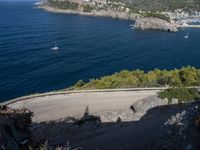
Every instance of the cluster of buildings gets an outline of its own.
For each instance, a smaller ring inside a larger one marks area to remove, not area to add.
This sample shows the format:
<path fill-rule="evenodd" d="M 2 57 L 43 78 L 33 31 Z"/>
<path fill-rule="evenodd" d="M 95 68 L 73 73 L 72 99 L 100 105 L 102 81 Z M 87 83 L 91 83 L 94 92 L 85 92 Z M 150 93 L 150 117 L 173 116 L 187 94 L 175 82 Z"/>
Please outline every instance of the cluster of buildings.
<path fill-rule="evenodd" d="M 168 15 L 171 19 L 176 19 L 174 20 L 178 19 L 193 18 L 200 18 L 200 12 L 196 11 L 193 11 L 187 12 L 181 9 L 178 9 L 173 12 L 168 12 L 170 11 L 164 12 L 161 13 Z"/>
<path fill-rule="evenodd" d="M 166 11 L 168 12 L 162 12 L 162 14 L 164 14 L 170 17 L 172 21 L 172 22 L 176 22 L 176 23 L 185 25 L 195 23 L 200 23 L 200 12 L 196 11 L 193 11 L 187 12 L 181 9 L 178 9 L 172 12 Z"/>
<path fill-rule="evenodd" d="M 80 3 L 89 5 L 97 8 L 114 7 L 116 6 L 116 9 L 118 6 L 118 9 L 123 10 L 129 11 L 130 10 L 126 8 L 124 3 L 118 2 L 113 2 L 106 0 L 79 0 Z"/>

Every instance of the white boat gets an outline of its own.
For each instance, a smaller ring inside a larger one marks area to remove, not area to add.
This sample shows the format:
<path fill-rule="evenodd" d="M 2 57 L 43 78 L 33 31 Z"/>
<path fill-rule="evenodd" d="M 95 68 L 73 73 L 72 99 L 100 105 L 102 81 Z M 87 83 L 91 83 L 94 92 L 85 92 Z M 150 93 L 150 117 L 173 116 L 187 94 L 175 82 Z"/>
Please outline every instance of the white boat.
<path fill-rule="evenodd" d="M 34 3 L 35 6 L 39 6 L 43 4 L 43 2 L 39 1 Z"/>
<path fill-rule="evenodd" d="M 58 50 L 59 48 L 56 44 L 56 43 L 55 41 L 54 47 L 50 48 L 53 50 Z"/>
<path fill-rule="evenodd" d="M 189 32 L 187 32 L 187 34 L 183 37 L 186 39 L 190 38 L 189 37 Z"/>
<path fill-rule="evenodd" d="M 131 29 L 135 29 L 135 26 L 132 24 L 130 25 Z"/>

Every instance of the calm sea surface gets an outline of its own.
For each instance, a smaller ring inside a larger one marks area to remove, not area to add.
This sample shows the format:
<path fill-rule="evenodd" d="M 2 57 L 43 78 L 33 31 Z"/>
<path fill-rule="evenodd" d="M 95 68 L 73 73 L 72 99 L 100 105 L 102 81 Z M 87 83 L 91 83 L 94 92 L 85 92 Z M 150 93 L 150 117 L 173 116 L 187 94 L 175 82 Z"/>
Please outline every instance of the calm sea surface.
<path fill-rule="evenodd" d="M 115 19 L 99 17 L 89 17 L 76 15 L 56 14 L 47 12 L 33 7 L 33 2 L 3 2 L 0 0 L 0 102 L 13 98 L 34 93 L 61 89 L 70 86 L 80 79 L 88 80 L 89 79 L 111 74 L 122 69 L 142 69 L 146 71 L 156 68 L 165 69 L 171 69 L 189 65 L 200 67 L 200 29 L 183 29 L 176 33 L 170 33 L 150 30 L 146 31 L 134 30 L 130 29 L 131 21 L 127 21 Z M 54 46 L 55 41 L 61 49 L 55 51 L 50 48 Z M 190 30 L 190 38 L 186 40 L 182 37 Z"/>

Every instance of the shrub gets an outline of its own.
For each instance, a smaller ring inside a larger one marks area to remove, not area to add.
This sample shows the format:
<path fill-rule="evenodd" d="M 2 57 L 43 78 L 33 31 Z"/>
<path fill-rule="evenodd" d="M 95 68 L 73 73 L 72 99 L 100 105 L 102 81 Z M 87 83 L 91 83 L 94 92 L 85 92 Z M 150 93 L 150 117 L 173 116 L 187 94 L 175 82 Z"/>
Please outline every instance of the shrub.
<path fill-rule="evenodd" d="M 140 70 L 134 70 L 132 71 L 124 70 L 109 76 L 105 76 L 98 79 L 94 79 L 90 80 L 87 84 L 82 81 L 77 82 L 72 88 L 75 89 L 104 89 L 115 88 L 136 87 L 150 87 L 171 86 L 200 86 L 200 69 L 197 69 L 193 67 L 187 66 L 189 67 L 184 67 L 180 69 L 176 69 L 168 71 L 169 70 L 163 70 L 155 69 L 146 73 L 144 71 Z"/>
<path fill-rule="evenodd" d="M 28 149 L 31 150 L 35 149 L 36 150 L 79 150 L 84 149 L 82 147 L 72 148 L 69 142 L 67 142 L 65 146 L 51 146 L 48 141 L 46 141 L 37 148 L 33 148 L 29 145 Z"/>
<path fill-rule="evenodd" d="M 195 100 L 200 98 L 200 94 L 198 90 L 193 88 L 179 87 L 172 87 L 174 88 L 170 88 L 162 91 L 158 93 L 158 97 L 163 99 L 165 98 L 169 99 L 168 100 L 170 104 L 172 100 L 172 98 L 175 98 L 179 100 L 179 102 L 183 102 Z"/>
<path fill-rule="evenodd" d="M 68 0 L 63 1 L 55 0 L 48 0 L 47 4 L 50 6 L 61 9 L 73 10 L 77 10 L 79 5 L 77 2 L 73 2 Z"/>
<path fill-rule="evenodd" d="M 154 12 L 147 12 L 141 15 L 144 15 L 142 16 L 149 17 L 153 17 L 165 20 L 169 22 L 170 22 L 170 17 L 163 14 L 158 13 Z"/>
<path fill-rule="evenodd" d="M 74 86 L 76 88 L 77 88 L 81 87 L 85 85 L 85 82 L 83 80 L 79 80 Z"/>
<path fill-rule="evenodd" d="M 83 8 L 83 11 L 86 12 L 91 12 L 93 9 L 93 7 L 89 5 L 85 5 Z"/>

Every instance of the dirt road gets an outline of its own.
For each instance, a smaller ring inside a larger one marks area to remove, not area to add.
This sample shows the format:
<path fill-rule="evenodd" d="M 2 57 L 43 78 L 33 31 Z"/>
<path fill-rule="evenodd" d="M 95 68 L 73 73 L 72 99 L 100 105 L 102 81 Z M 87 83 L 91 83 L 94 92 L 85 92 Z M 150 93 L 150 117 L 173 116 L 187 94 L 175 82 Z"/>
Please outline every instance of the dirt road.
<path fill-rule="evenodd" d="M 14 108 L 20 108 L 24 107 L 29 109 L 33 111 L 34 113 L 33 121 L 36 122 L 40 122 L 61 119 L 59 118 L 64 118 L 70 115 L 71 116 L 81 116 L 84 112 L 85 109 L 88 105 L 90 112 L 90 113 L 94 113 L 96 114 L 101 113 L 105 111 L 115 111 L 127 109 L 135 102 L 143 98 L 149 96 L 154 95 L 160 90 L 144 90 L 142 91 L 123 91 L 107 92 L 103 92 L 81 93 L 72 94 L 60 95 L 55 95 L 51 96 L 39 97 L 34 98 L 13 103 L 13 104 L 8 105 Z"/>

